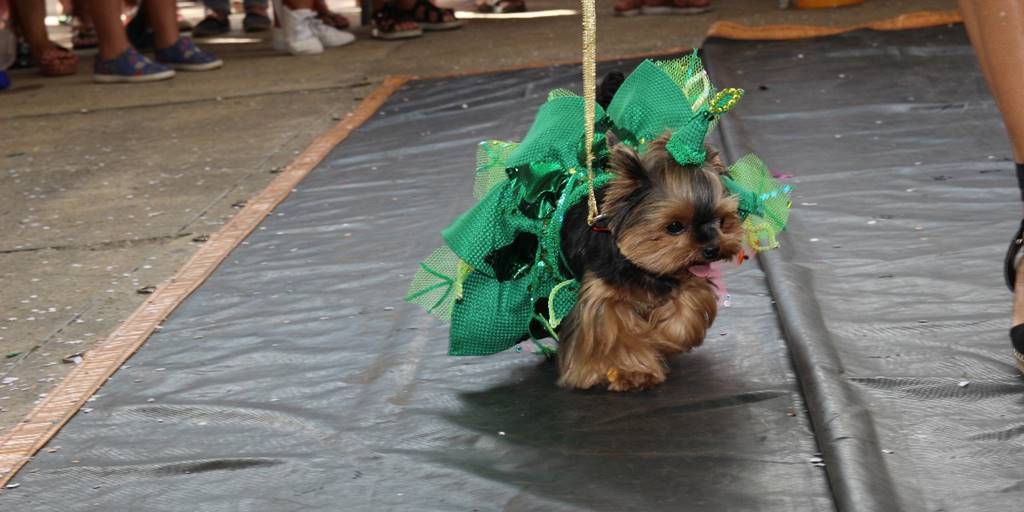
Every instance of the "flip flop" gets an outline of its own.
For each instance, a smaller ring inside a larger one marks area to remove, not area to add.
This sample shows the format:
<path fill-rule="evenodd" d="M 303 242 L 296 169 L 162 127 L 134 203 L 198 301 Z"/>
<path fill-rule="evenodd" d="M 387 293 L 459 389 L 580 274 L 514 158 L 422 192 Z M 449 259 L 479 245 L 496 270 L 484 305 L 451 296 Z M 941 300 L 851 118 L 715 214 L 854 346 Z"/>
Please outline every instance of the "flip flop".
<path fill-rule="evenodd" d="M 48 77 L 54 77 L 74 75 L 77 71 L 78 67 L 78 57 L 71 50 L 55 44 L 52 44 L 50 48 L 46 49 L 38 60 L 38 65 L 41 75 Z"/>

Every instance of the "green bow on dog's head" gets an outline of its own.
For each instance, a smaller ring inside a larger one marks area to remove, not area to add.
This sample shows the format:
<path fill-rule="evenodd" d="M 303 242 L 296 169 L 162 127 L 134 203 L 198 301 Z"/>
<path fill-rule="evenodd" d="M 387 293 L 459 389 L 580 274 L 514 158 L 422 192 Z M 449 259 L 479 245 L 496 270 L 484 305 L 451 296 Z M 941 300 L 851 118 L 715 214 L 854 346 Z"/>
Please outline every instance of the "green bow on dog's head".
<path fill-rule="evenodd" d="M 696 51 L 680 59 L 658 62 L 644 61 L 624 81 L 610 104 L 607 113 L 616 135 L 623 142 L 642 153 L 650 142 L 668 131 L 673 134 L 666 149 L 681 165 L 702 165 L 705 158 L 704 140 L 719 116 L 733 108 L 744 95 L 741 89 L 731 88 L 715 91 Z"/>
<path fill-rule="evenodd" d="M 683 165 L 702 165 L 706 157 L 704 141 L 713 123 L 717 121 L 718 117 L 734 107 L 743 96 L 743 89 L 729 88 L 717 92 L 707 107 L 703 107 L 692 115 L 690 122 L 674 130 L 666 148 L 676 161 Z"/>
<path fill-rule="evenodd" d="M 702 166 L 706 161 L 705 139 L 721 115 L 734 108 L 744 94 L 743 89 L 729 88 L 715 91 L 696 51 L 682 58 L 661 62 L 644 61 L 623 82 L 609 105 L 606 114 L 612 130 L 621 142 L 641 153 L 645 152 L 648 144 L 667 132 L 672 132 L 665 149 L 680 164 L 686 166 Z M 777 182 L 762 162 L 751 154 L 736 162 L 721 179 L 723 186 L 738 200 L 738 212 L 743 220 L 749 246 L 758 251 L 778 246 L 776 236 L 786 225 L 793 186 Z"/>

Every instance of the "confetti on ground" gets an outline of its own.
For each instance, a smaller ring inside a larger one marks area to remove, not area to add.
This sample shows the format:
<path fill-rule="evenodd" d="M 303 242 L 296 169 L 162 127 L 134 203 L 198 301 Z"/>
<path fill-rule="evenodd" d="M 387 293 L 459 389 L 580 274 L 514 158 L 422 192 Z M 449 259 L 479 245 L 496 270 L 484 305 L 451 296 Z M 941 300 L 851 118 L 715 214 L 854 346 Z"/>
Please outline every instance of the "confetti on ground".
<path fill-rule="evenodd" d="M 76 353 L 67 356 L 61 359 L 61 362 L 65 364 L 80 364 L 83 360 L 83 355 L 80 353 Z"/>

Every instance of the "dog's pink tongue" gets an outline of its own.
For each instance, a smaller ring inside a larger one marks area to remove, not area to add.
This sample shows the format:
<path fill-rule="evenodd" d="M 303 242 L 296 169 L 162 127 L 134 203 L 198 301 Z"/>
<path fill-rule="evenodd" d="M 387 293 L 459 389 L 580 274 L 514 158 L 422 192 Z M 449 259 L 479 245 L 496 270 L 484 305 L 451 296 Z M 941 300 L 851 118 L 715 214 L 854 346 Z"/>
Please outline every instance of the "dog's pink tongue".
<path fill-rule="evenodd" d="M 698 277 L 703 277 L 709 279 L 715 287 L 716 294 L 719 300 L 724 306 L 728 306 L 728 296 L 721 269 L 722 262 L 717 262 L 710 264 L 692 266 L 688 269 L 690 273 Z"/>
<path fill-rule="evenodd" d="M 710 264 L 706 264 L 704 265 L 697 265 L 689 267 L 689 271 L 694 275 L 700 277 L 705 277 L 711 279 L 713 275 L 714 271 Z"/>

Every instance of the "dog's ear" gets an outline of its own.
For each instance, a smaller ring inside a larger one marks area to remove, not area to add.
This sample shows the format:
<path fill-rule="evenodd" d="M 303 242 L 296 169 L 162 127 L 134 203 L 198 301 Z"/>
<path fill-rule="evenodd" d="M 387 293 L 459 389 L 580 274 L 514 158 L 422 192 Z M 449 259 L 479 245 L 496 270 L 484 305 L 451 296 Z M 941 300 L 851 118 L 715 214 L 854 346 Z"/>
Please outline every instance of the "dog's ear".
<path fill-rule="evenodd" d="M 640 157 L 636 151 L 624 144 L 619 144 L 614 147 L 612 157 L 610 161 L 610 170 L 617 175 L 636 187 L 642 187 L 650 183 L 650 177 L 647 172 Z"/>
<path fill-rule="evenodd" d="M 607 147 L 614 152 L 615 149 L 621 142 L 618 136 L 614 132 L 613 130 L 608 130 L 605 134 Z"/>
<path fill-rule="evenodd" d="M 704 167 L 718 175 L 728 174 L 728 169 L 721 160 L 720 152 L 715 148 L 709 144 L 705 144 L 705 160 Z"/>
<path fill-rule="evenodd" d="M 651 177 L 647 171 L 641 158 L 636 151 L 624 144 L 620 144 L 614 148 L 610 159 L 609 170 L 616 175 L 605 189 L 602 212 L 608 219 L 608 225 L 614 232 L 635 205 L 645 197 L 652 186 Z"/>

